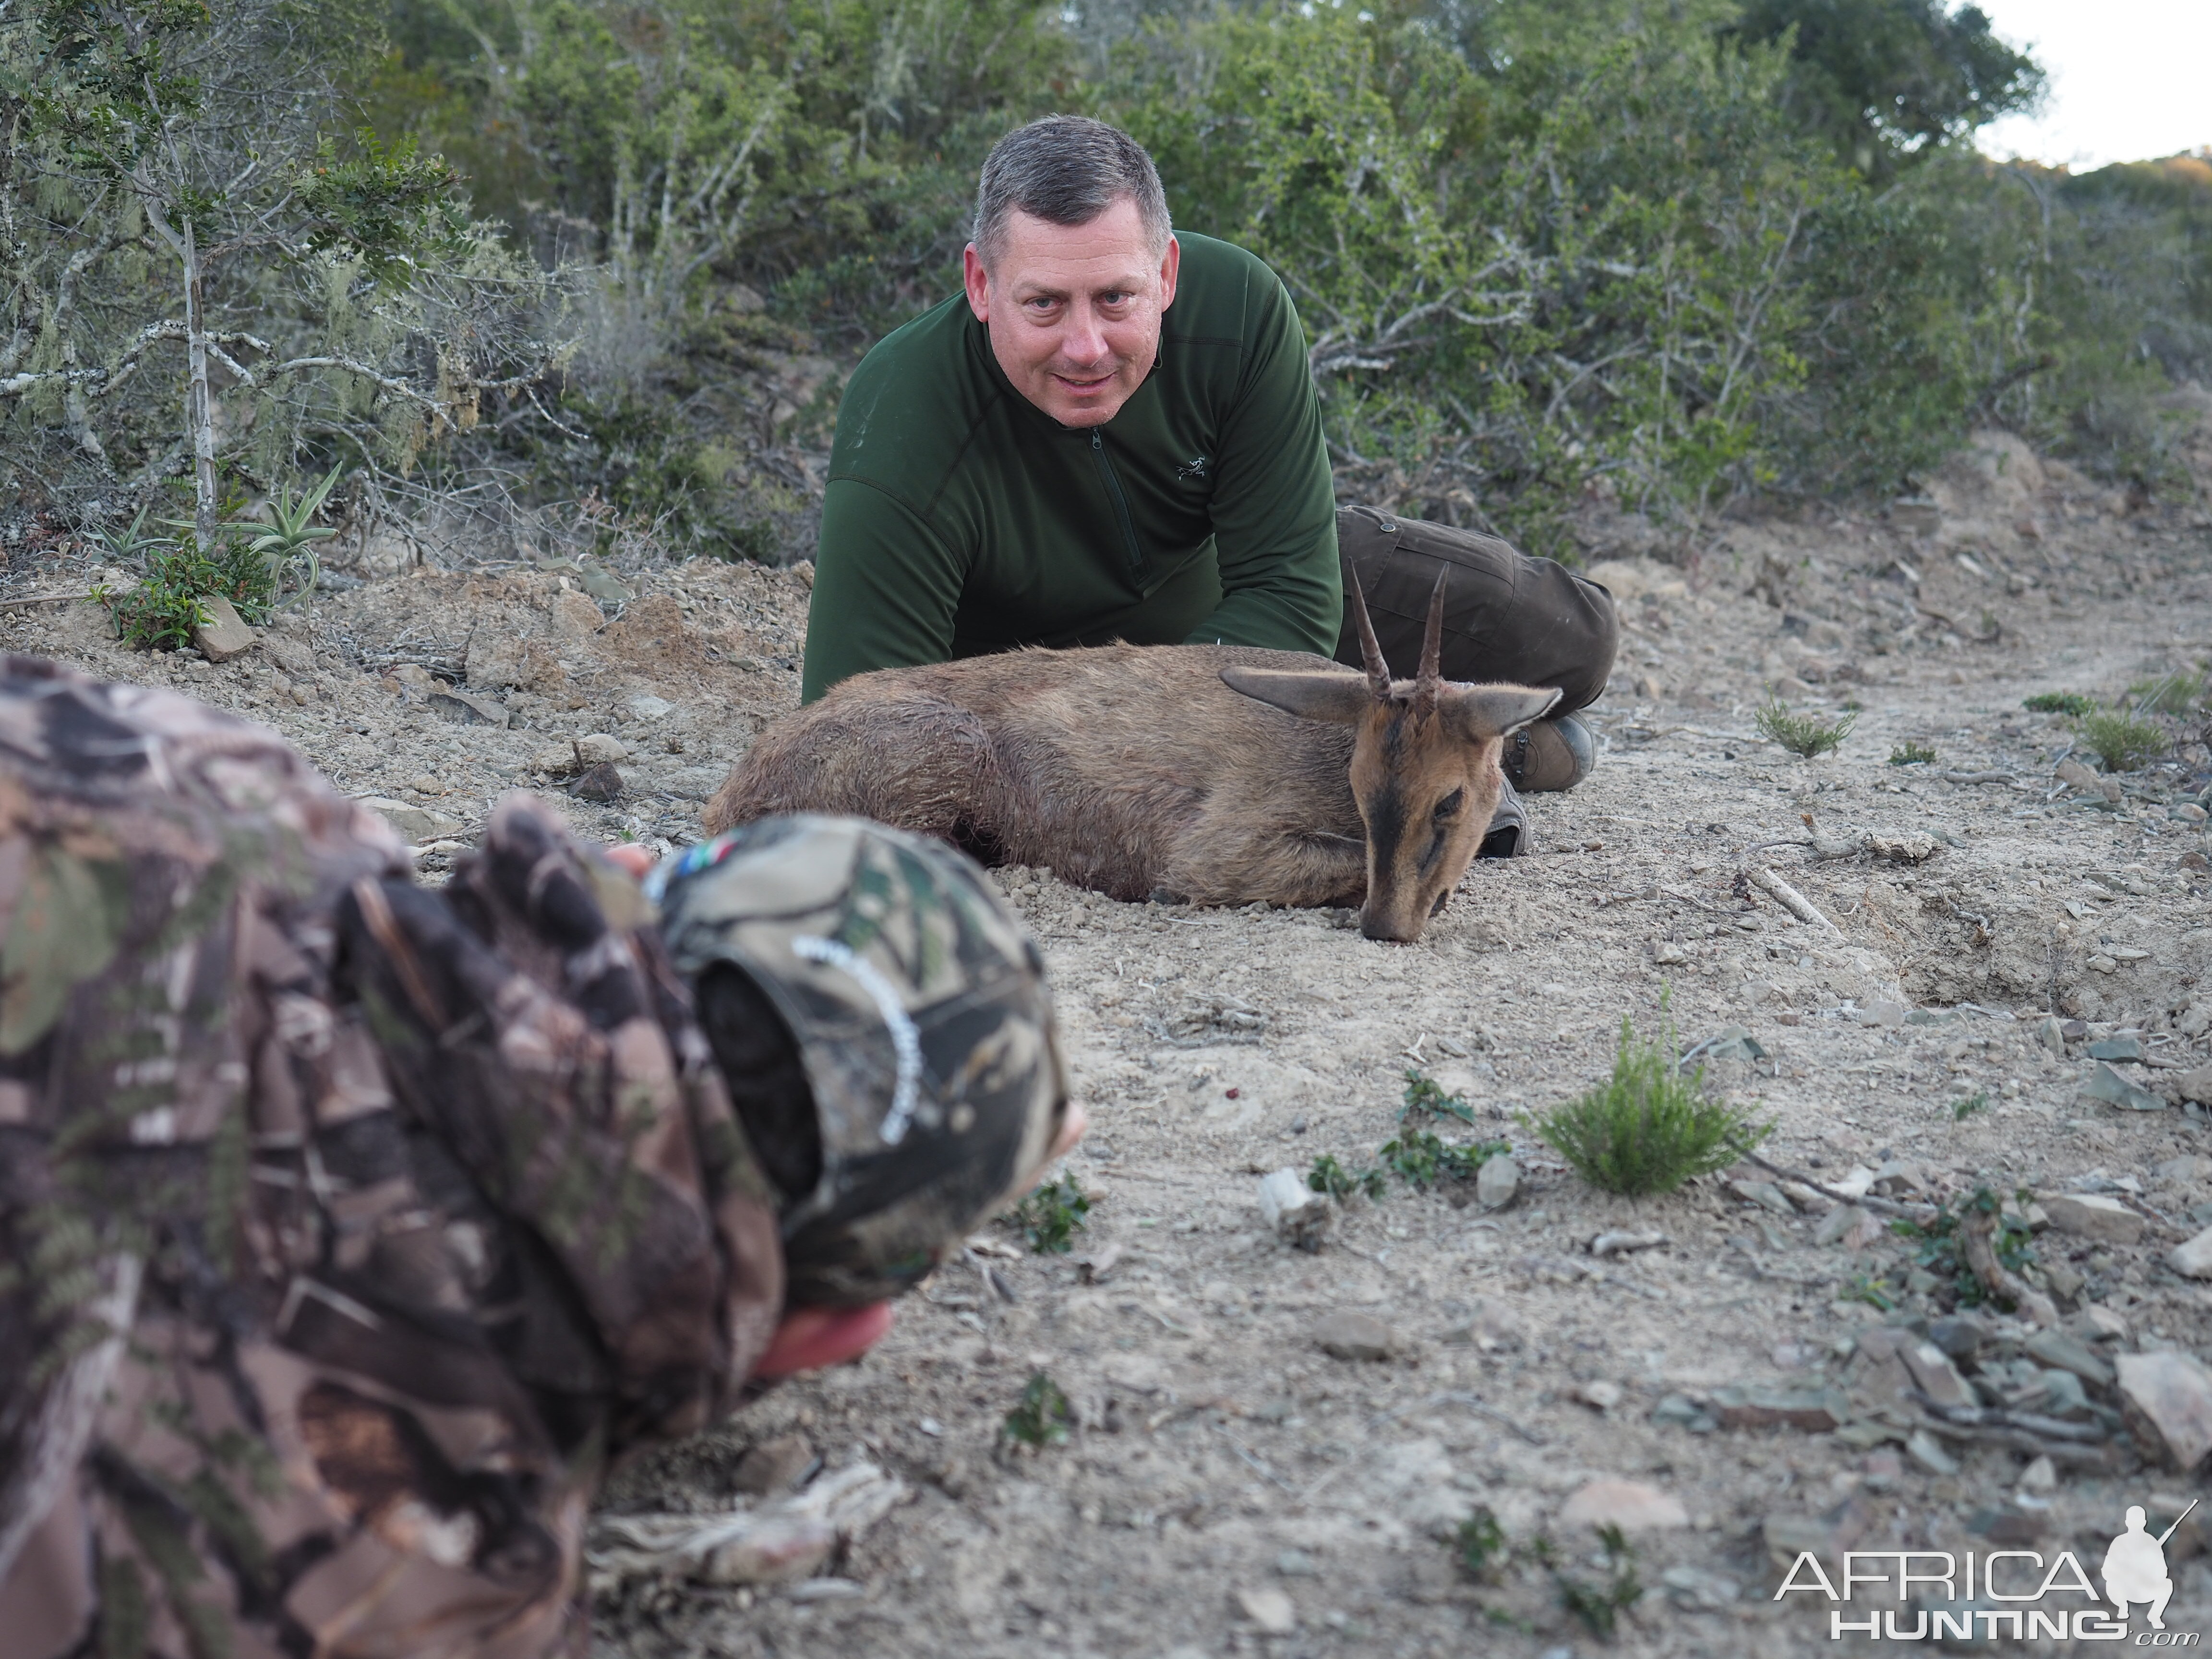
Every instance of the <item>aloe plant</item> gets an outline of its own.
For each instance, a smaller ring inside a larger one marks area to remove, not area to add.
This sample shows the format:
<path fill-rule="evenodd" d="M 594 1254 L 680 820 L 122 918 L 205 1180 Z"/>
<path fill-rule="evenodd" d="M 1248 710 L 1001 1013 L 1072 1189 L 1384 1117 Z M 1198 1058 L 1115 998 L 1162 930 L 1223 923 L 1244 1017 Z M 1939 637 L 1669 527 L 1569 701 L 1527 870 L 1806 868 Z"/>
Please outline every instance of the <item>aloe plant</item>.
<path fill-rule="evenodd" d="M 295 497 L 288 490 L 279 490 L 265 505 L 271 529 L 250 542 L 251 550 L 268 561 L 272 578 L 281 586 L 283 572 L 295 561 L 304 561 L 306 576 L 296 592 L 279 602 L 277 609 L 287 609 L 309 597 L 319 580 L 319 561 L 313 550 L 313 544 L 336 536 L 337 530 L 311 523 L 339 478 L 341 470 L 335 466 L 320 481 Z"/>

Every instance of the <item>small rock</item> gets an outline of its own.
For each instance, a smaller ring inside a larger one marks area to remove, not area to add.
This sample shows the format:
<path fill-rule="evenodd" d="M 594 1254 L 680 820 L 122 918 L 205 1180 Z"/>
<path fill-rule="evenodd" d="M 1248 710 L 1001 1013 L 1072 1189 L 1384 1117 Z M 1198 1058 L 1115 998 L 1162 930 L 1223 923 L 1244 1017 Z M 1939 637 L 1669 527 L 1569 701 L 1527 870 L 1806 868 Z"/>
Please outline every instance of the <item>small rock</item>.
<path fill-rule="evenodd" d="M 2086 1089 L 2087 1095 L 2127 1110 L 2152 1111 L 2166 1109 L 2166 1103 L 2164 1099 L 2137 1086 L 2121 1076 L 2109 1063 L 2100 1060 L 2096 1063 Z"/>
<path fill-rule="evenodd" d="M 2116 974 L 2118 963 L 2112 957 L 2100 952 L 2089 955 L 2085 964 L 2090 970 L 2105 975 Z"/>
<path fill-rule="evenodd" d="M 1672 1242 L 1665 1232 L 1655 1231 L 1609 1231 L 1598 1235 L 1591 1240 L 1589 1249 L 1591 1255 L 1601 1258 L 1615 1254 L 1626 1254 L 1666 1246 Z"/>
<path fill-rule="evenodd" d="M 2048 1455 L 2039 1455 L 2028 1464 L 2022 1472 L 2020 1480 L 2020 1488 L 2029 1492 L 2040 1493 L 2051 1492 L 2057 1487 L 2056 1468 L 2052 1460 Z"/>
<path fill-rule="evenodd" d="M 2203 807 L 2193 802 L 2185 802 L 2168 809 L 2169 818 L 2194 825 L 2203 825 L 2211 817 Z"/>
<path fill-rule="evenodd" d="M 1517 1346 L 1522 1337 L 1520 1320 L 1510 1305 L 1493 1297 L 1478 1297 L 1474 1299 L 1472 1316 L 1467 1322 L 1445 1332 L 1441 1340 L 1449 1343 L 1473 1344 L 1486 1351 Z"/>
<path fill-rule="evenodd" d="M 1941 1475 L 1956 1474 L 1960 1466 L 1926 1429 L 1915 1429 L 1906 1442 L 1906 1451 L 1911 1457 L 1930 1473 Z"/>
<path fill-rule="evenodd" d="M 660 697 L 648 694 L 639 694 L 628 698 L 628 707 L 635 718 L 649 722 L 657 722 L 676 709 L 676 704 Z"/>
<path fill-rule="evenodd" d="M 604 763 L 620 763 L 629 759 L 629 750 L 617 738 L 604 733 L 595 733 L 573 740 L 573 753 L 586 767 Z"/>
<path fill-rule="evenodd" d="M 2125 1317 L 2100 1304 L 2092 1303 L 2086 1305 L 2068 1322 L 2086 1340 L 2124 1340 L 2130 1335 L 2130 1327 Z"/>
<path fill-rule="evenodd" d="M 1840 1206 L 1829 1212 L 1815 1230 L 1814 1241 L 1822 1247 L 1843 1243 L 1847 1249 L 1860 1249 L 1881 1237 L 1881 1223 L 1875 1215 L 1854 1206 Z"/>
<path fill-rule="evenodd" d="M 573 746 L 563 744 L 542 748 L 533 751 L 527 762 L 531 770 L 551 777 L 565 776 L 580 769 Z"/>
<path fill-rule="evenodd" d="M 1649 1485 L 1616 1479 L 1600 1479 L 1585 1483 L 1568 1498 L 1559 1516 L 1560 1526 L 1578 1530 L 1614 1525 L 1626 1533 L 1686 1528 L 1688 1524 L 1687 1512 L 1678 1499 Z"/>
<path fill-rule="evenodd" d="M 1585 1383 L 1577 1390 L 1580 1400 L 1601 1412 L 1610 1412 L 1620 1404 L 1624 1397 L 1624 1391 L 1619 1384 L 1609 1381 L 1599 1380 Z"/>
<path fill-rule="evenodd" d="M 1794 1427 L 1810 1432 L 1828 1432 L 1842 1425 L 1850 1416 L 1848 1399 L 1837 1389 L 1789 1389 L 1759 1387 L 1740 1389 L 1724 1387 L 1713 1390 L 1711 1413 L 1723 1428 Z"/>
<path fill-rule="evenodd" d="M 1668 1568 L 1661 1574 L 1661 1582 L 1675 1605 L 1686 1610 L 1717 1610 L 1737 1601 L 1741 1588 L 1736 1580 L 1686 1565 Z"/>
<path fill-rule="evenodd" d="M 1990 1329 L 1984 1322 L 1968 1313 L 1937 1318 L 1929 1326 L 1929 1340 L 1954 1362 L 1972 1362 L 1990 1339 Z"/>
<path fill-rule="evenodd" d="M 1826 1183 L 1831 1190 L 1851 1199 L 1863 1197 L 1871 1190 L 1875 1176 L 1874 1170 L 1863 1165 L 1853 1165 L 1844 1175 L 1835 1181 Z"/>
<path fill-rule="evenodd" d="M 441 717 L 459 724 L 482 724 L 504 729 L 509 722 L 509 714 L 505 707 L 489 697 L 443 685 L 428 694 L 427 706 Z"/>
<path fill-rule="evenodd" d="M 1967 1522 L 1967 1530 L 1998 1547 L 2010 1548 L 2031 1545 L 2049 1534 L 2051 1520 L 2046 1513 L 2008 1506 L 1990 1508 L 1976 1511 Z"/>
<path fill-rule="evenodd" d="M 1668 941 L 1661 941 L 1653 947 L 1653 960 L 1656 965 L 1677 965 L 1687 960 L 1687 954 L 1683 946 L 1678 943 Z"/>
<path fill-rule="evenodd" d="M 1281 1576 L 1287 1577 L 1311 1577 L 1318 1576 L 1318 1570 L 1313 1558 L 1304 1551 L 1293 1548 L 1282 1551 L 1275 1559 L 1275 1571 Z"/>
<path fill-rule="evenodd" d="M 1909 1010 L 1905 1003 L 1891 1000 L 1879 999 L 1867 1004 L 1858 1011 L 1858 1019 L 1863 1024 L 1882 1027 L 1899 1027 L 1904 1024 Z"/>
<path fill-rule="evenodd" d="M 2047 1369 L 2040 1373 L 2045 1393 L 2042 1409 L 2048 1414 L 2063 1419 L 2076 1419 L 2087 1416 L 2092 1409 L 2081 1379 L 2072 1372 L 2056 1369 Z"/>
<path fill-rule="evenodd" d="M 1492 1156 L 1482 1164 L 1476 1177 L 1475 1194 L 1478 1203 L 1486 1210 L 1498 1210 L 1510 1206 L 1518 1194 L 1521 1176 L 1519 1164 L 1509 1153 Z"/>
<path fill-rule="evenodd" d="M 1244 1615 L 1265 1634 L 1286 1635 L 1295 1632 L 1297 1623 L 1294 1606 L 1289 1596 L 1281 1590 L 1266 1587 L 1247 1587 L 1236 1591 L 1235 1601 Z"/>
<path fill-rule="evenodd" d="M 1770 1182 L 1739 1179 L 1728 1182 L 1728 1188 L 1738 1197 L 1778 1214 L 1794 1217 L 1796 1210 L 1779 1187 Z"/>
<path fill-rule="evenodd" d="M 2144 1057 L 2144 1048 L 2140 1036 L 2130 1035 L 2094 1041 L 2086 1045 L 2085 1051 L 2087 1057 L 2099 1060 L 2141 1063 Z"/>
<path fill-rule="evenodd" d="M 381 797 L 364 797 L 358 803 L 380 813 L 405 841 L 416 844 L 433 840 L 443 832 L 461 828 L 459 820 L 403 802 Z"/>
<path fill-rule="evenodd" d="M 204 596 L 200 602 L 204 620 L 196 623 L 191 631 L 192 642 L 210 662 L 219 663 L 229 660 L 252 648 L 258 638 L 238 615 L 230 600 L 219 595 Z"/>
<path fill-rule="evenodd" d="M 1258 1200 L 1265 1224 L 1284 1242 L 1309 1251 L 1318 1250 L 1334 1222 L 1334 1210 L 1324 1196 L 1311 1190 L 1304 1176 L 1296 1169 L 1285 1168 L 1271 1173 L 1261 1181 Z"/>
<path fill-rule="evenodd" d="M 1381 1361 L 1389 1359 L 1400 1346 L 1396 1334 L 1387 1324 L 1368 1314 L 1352 1310 L 1336 1310 L 1326 1315 L 1313 1328 L 1313 1340 L 1327 1353 L 1340 1359 L 1357 1361 Z"/>
<path fill-rule="evenodd" d="M 2047 1016 L 2038 1025 L 2035 1031 L 2035 1041 L 2048 1052 L 2063 1059 L 2067 1049 L 2062 1024 L 2056 1017 Z"/>
<path fill-rule="evenodd" d="M 601 763 L 590 767 L 570 787 L 570 793 L 579 799 L 605 803 L 617 799 L 624 793 L 625 783 L 619 771 L 611 763 Z"/>
<path fill-rule="evenodd" d="M 2101 793 L 2103 781 L 2098 774 L 2079 762 L 2069 757 L 2060 762 L 2054 771 L 2059 781 L 2074 789 Z"/>
<path fill-rule="evenodd" d="M 2042 1195 L 2039 1201 L 2053 1228 L 2059 1231 L 2082 1237 L 2123 1244 L 2134 1243 L 2141 1236 L 2146 1224 L 2144 1216 L 2114 1198 L 2091 1194 L 2060 1194 Z"/>
<path fill-rule="evenodd" d="M 2079 1340 L 2057 1328 L 2039 1329 L 2023 1346 L 2026 1352 L 2042 1364 L 2072 1372 L 2087 1382 L 2101 1389 L 2112 1387 L 2114 1378 L 2113 1368 Z"/>
<path fill-rule="evenodd" d="M 1898 1352 L 1919 1390 L 1941 1407 L 1978 1407 L 1979 1398 L 1943 1351 L 1930 1341 L 1905 1343 Z"/>
<path fill-rule="evenodd" d="M 732 1475 L 732 1485 L 737 1492 L 756 1496 L 768 1496 L 790 1490 L 815 1462 L 815 1450 L 805 1433 L 793 1432 L 756 1443 L 743 1455 Z"/>
<path fill-rule="evenodd" d="M 1911 831 L 1899 834 L 1869 833 L 1866 841 L 1867 850 L 1875 859 L 1894 863 L 1917 865 L 1930 860 L 1941 849 L 1941 844 L 1924 832 Z"/>
<path fill-rule="evenodd" d="M 551 611 L 553 632 L 557 638 L 571 642 L 588 639 L 605 626 L 605 617 L 599 607 L 583 593 L 566 588 L 555 596 Z"/>
<path fill-rule="evenodd" d="M 1713 1418 L 1685 1395 L 1675 1393 L 1663 1396 L 1651 1412 L 1651 1421 L 1685 1427 L 1693 1432 L 1710 1432 L 1717 1426 Z"/>
<path fill-rule="evenodd" d="M 2191 1279 L 2212 1279 L 2212 1226 L 2208 1228 L 2169 1251 L 2166 1258 L 2168 1265 L 2176 1273 Z"/>
<path fill-rule="evenodd" d="M 2182 1100 L 2212 1106 L 2212 1065 L 2185 1071 L 2174 1081 Z"/>
<path fill-rule="evenodd" d="M 2193 1357 L 2176 1352 L 2120 1356 L 2117 1361 L 2118 1389 L 2124 1413 L 2137 1439 L 2151 1455 L 2162 1455 L 2185 1474 L 2192 1473 L 2212 1449 L 2212 1375 Z"/>
<path fill-rule="evenodd" d="M 2212 1159 L 2194 1154 L 2167 1159 L 2154 1166 L 2154 1174 L 2157 1179 L 2179 1183 L 2201 1182 L 2212 1176 Z M 2208 1082 L 2212 1082 L 2212 1068 L 2207 1068 Z"/>

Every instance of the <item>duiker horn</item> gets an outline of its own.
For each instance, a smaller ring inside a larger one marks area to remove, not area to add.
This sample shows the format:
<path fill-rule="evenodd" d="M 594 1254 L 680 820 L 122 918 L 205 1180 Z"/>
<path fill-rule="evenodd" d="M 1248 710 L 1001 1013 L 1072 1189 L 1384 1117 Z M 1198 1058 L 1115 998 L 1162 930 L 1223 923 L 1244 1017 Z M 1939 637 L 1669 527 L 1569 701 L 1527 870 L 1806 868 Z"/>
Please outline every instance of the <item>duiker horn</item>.
<path fill-rule="evenodd" d="M 1355 574 L 1346 584 L 1347 602 L 1352 611 L 1360 640 L 1365 672 L 1371 693 L 1377 702 L 1387 702 L 1391 695 L 1392 679 L 1390 670 L 1379 645 Z"/>
<path fill-rule="evenodd" d="M 1426 617 L 1423 647 L 1411 708 L 1417 720 L 1425 720 L 1434 714 L 1443 683 L 1439 671 L 1445 593 L 1449 571 L 1448 566 L 1439 571 Z"/>

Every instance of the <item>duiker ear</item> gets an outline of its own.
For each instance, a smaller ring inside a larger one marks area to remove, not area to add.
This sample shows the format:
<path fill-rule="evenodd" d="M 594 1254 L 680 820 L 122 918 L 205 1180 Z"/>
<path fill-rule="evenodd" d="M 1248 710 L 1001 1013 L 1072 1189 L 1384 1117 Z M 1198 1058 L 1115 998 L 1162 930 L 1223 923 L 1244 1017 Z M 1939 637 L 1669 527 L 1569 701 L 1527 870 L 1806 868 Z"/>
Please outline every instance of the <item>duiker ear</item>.
<path fill-rule="evenodd" d="M 1501 684 L 1449 687 L 1443 704 L 1446 720 L 1456 735 L 1468 741 L 1480 741 L 1507 735 L 1546 715 L 1562 699 L 1560 690 Z"/>
<path fill-rule="evenodd" d="M 1358 725 L 1375 701 L 1366 679 L 1353 672 L 1289 671 L 1233 665 L 1220 670 L 1220 679 L 1233 690 L 1298 717 L 1331 724 Z"/>

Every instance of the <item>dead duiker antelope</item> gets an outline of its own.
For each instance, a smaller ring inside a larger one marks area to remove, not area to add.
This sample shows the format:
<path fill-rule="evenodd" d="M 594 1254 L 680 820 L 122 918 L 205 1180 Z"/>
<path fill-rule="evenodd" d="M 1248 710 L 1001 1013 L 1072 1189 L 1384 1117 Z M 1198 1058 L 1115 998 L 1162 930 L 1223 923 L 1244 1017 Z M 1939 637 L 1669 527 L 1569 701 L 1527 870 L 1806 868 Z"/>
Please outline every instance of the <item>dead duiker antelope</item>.
<path fill-rule="evenodd" d="M 1501 794 L 1501 739 L 1553 707 L 1557 690 L 1444 682 L 1437 672 L 1443 582 L 1432 599 L 1419 672 L 1413 681 L 1393 681 L 1357 591 L 1347 591 L 1364 644 L 1364 675 L 1314 655 L 1215 645 L 1030 650 L 858 676 L 764 732 L 708 805 L 704 820 L 713 833 L 772 813 L 807 811 L 859 814 L 949 840 L 988 863 L 1032 864 L 1117 899 L 1360 907 L 1365 936 L 1410 943 L 1443 903 L 1477 851 Z"/>

